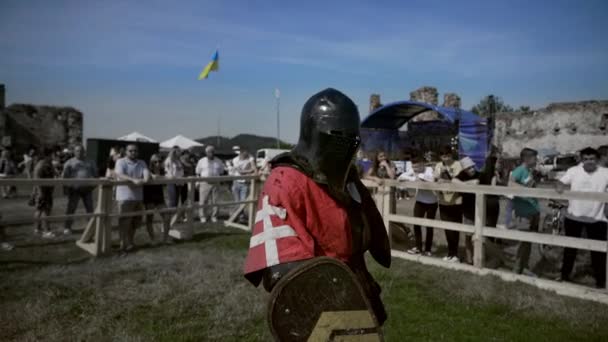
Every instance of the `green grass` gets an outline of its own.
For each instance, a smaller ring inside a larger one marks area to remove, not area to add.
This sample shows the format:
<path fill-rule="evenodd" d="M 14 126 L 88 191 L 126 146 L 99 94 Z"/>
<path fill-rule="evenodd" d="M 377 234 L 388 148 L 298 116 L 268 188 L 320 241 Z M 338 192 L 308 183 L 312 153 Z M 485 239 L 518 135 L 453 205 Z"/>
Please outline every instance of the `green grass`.
<path fill-rule="evenodd" d="M 84 255 L 70 242 L 48 245 L 30 244 L 0 256 L 0 340 L 34 341 L 270 341 L 265 319 L 267 294 L 264 290 L 254 288 L 242 278 L 241 269 L 248 245 L 248 235 L 222 229 L 213 229 L 197 236 L 194 241 L 173 246 L 143 249 L 125 258 L 111 257 L 94 260 Z M 385 329 L 386 341 L 608 341 L 608 306 L 559 296 L 519 283 L 507 283 L 491 276 L 484 277 L 398 260 L 389 271 L 370 262 L 371 270 L 383 287 L 383 297 L 389 316 Z"/>

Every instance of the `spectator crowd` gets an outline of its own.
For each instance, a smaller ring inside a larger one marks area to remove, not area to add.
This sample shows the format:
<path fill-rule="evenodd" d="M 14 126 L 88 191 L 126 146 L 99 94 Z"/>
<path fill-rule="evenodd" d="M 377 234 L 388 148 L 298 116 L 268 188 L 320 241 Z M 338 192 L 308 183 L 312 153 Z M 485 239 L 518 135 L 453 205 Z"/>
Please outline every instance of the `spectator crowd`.
<path fill-rule="evenodd" d="M 237 156 L 226 163 L 215 155 L 215 148 L 210 145 L 206 147 L 204 156 L 200 158 L 192 152 L 174 147 L 164 157 L 157 153 L 152 155 L 148 161 L 140 160 L 137 144 L 130 144 L 125 147 L 115 147 L 111 148 L 103 178 L 126 181 L 130 184 L 115 186 L 113 196 L 117 213 L 128 215 L 118 218 L 118 227 L 120 239 L 120 253 L 124 255 L 136 250 L 134 235 L 141 225 L 145 226 L 148 236 L 153 243 L 172 244 L 172 240 L 169 235 L 170 227 L 177 222 L 187 221 L 184 208 L 189 202 L 188 195 L 190 182 L 177 182 L 166 185 L 160 184 L 146 184 L 152 179 L 181 179 L 189 177 L 242 176 L 257 174 L 255 159 L 244 149 L 237 151 Z M 2 150 L 0 161 L 0 178 L 23 177 L 34 179 L 91 179 L 98 178 L 100 174 L 96 164 L 87 158 L 85 148 L 78 144 L 71 150 L 45 149 L 38 151 L 33 147 L 26 153 L 19 164 L 15 164 L 9 149 Z M 28 205 L 34 208 L 35 225 L 34 234 L 46 238 L 55 238 L 60 231 L 64 236 L 73 234 L 72 226 L 74 221 L 71 216 L 66 219 L 62 230 L 53 229 L 50 222 L 43 219 L 52 214 L 55 197 L 55 187 L 50 185 L 34 186 L 28 198 Z M 197 182 L 195 201 L 202 206 L 198 212 L 200 222 L 206 223 L 208 218 L 215 223 L 218 219 L 218 202 L 220 189 L 225 183 Z M 86 213 L 93 213 L 93 194 L 96 187 L 88 185 L 70 185 L 63 187 L 63 194 L 67 197 L 66 215 L 74 215 L 81 201 Z M 235 201 L 246 201 L 249 193 L 249 182 L 242 180 L 232 181 L 231 190 Z M 2 250 L 9 251 L 15 247 L 7 241 L 0 215 L 0 241 Z M 16 187 L 2 187 L 2 196 L 6 199 L 16 196 Z M 156 233 L 153 225 L 155 216 L 160 218 L 160 238 Z M 248 218 L 242 210 L 238 217 L 239 221 L 246 222 Z M 144 210 L 153 212 L 144 216 L 132 213 Z M 175 208 L 175 214 L 170 214 L 162 209 Z"/>
<path fill-rule="evenodd" d="M 422 155 L 407 152 L 403 170 L 398 170 L 395 162 L 389 160 L 385 152 L 377 152 L 370 161 L 360 152 L 357 164 L 361 177 L 382 186 L 386 179 L 407 182 L 428 182 L 533 188 L 539 185 L 544 176 L 538 169 L 538 151 L 526 147 L 521 151 L 518 165 L 510 170 L 505 167 L 503 160 L 498 153 L 492 153 L 485 162 L 483 168 L 479 169 L 471 158 L 465 157 L 456 161 L 451 146 L 445 146 L 438 151 L 440 161 L 434 164 Z M 414 196 L 413 217 L 435 219 L 437 212 L 442 221 L 473 225 L 475 220 L 476 195 L 472 193 L 461 193 L 449 191 L 435 191 L 419 189 Z M 554 187 L 560 193 L 567 189 L 574 191 L 606 193 L 608 189 L 608 144 L 598 148 L 586 147 L 578 153 L 578 164 L 569 168 L 565 173 L 557 178 Z M 542 208 L 537 198 L 506 196 L 504 224 L 499 224 L 500 210 L 500 196 L 486 195 L 486 219 L 485 226 L 539 232 Z M 573 199 L 568 201 L 563 224 L 565 236 L 580 237 L 584 234 L 590 239 L 607 241 L 608 206 L 598 201 Z M 461 232 L 451 230 L 444 230 L 448 249 L 443 261 L 454 263 L 464 262 L 473 264 L 473 251 L 472 236 L 465 233 L 465 246 L 463 256 L 459 249 Z M 413 234 L 414 246 L 407 250 L 409 254 L 431 256 L 433 252 L 433 228 L 427 226 L 423 241 L 422 227 L 415 225 Z M 520 242 L 517 247 L 513 272 L 537 277 L 530 262 L 531 242 Z M 597 288 L 604 288 L 606 284 L 606 252 L 591 252 L 591 264 Z M 559 281 L 569 281 L 578 250 L 564 247 Z M 393 194 L 395 203 L 402 198 L 409 199 L 408 189 L 401 185 Z M 491 251 L 503 242 L 496 239 L 487 239 L 492 245 Z M 402 225 L 392 224 L 392 227 L 403 228 Z M 395 213 L 395 205 L 391 210 Z"/>
<path fill-rule="evenodd" d="M 188 177 L 246 176 L 258 174 L 255 159 L 242 148 L 232 160 L 224 161 L 217 157 L 213 146 L 207 146 L 203 157 L 199 157 L 190 151 L 174 147 L 166 155 L 154 154 L 148 161 L 140 160 L 137 144 L 130 144 L 125 148 L 115 147 L 111 150 L 103 177 L 129 182 L 115 187 L 113 194 L 118 214 L 131 214 L 118 219 L 121 254 L 126 255 L 136 249 L 134 235 L 141 225 L 145 226 L 149 238 L 156 243 L 171 244 L 170 227 L 176 223 L 189 220 L 183 208 L 189 203 L 189 192 L 194 191 L 194 201 L 200 205 L 197 219 L 202 223 L 218 221 L 218 202 L 220 190 L 224 183 L 200 181 L 190 190 L 191 183 L 177 181 L 168 185 L 148 184 L 151 179 L 182 179 Z M 542 175 L 538 170 L 538 152 L 529 148 L 522 149 L 517 167 L 508 169 L 499 153 L 491 153 L 480 170 L 469 156 L 458 160 L 449 145 L 439 150 L 439 161 L 433 164 L 427 154 L 408 153 L 400 168 L 384 151 L 377 152 L 370 161 L 363 152 L 358 154 L 357 163 L 361 177 L 382 186 L 386 179 L 404 182 L 429 182 L 534 188 L 540 184 Z M 0 177 L 23 177 L 35 179 L 95 179 L 101 174 L 95 164 L 86 158 L 84 146 L 75 146 L 72 150 L 46 149 L 40 151 L 30 148 L 18 164 L 8 148 L 2 151 L 0 157 Z M 442 221 L 474 225 L 476 194 L 419 189 L 414 195 L 413 217 L 435 219 L 437 212 Z M 579 163 L 566 171 L 555 183 L 556 191 L 606 192 L 608 188 L 608 145 L 597 148 L 585 148 L 579 152 Z M 536 198 L 505 196 L 504 222 L 499 224 L 501 196 L 486 195 L 486 226 L 539 232 L 542 206 Z M 564 221 L 565 236 L 580 237 L 584 234 L 591 239 L 607 241 L 607 207 L 604 203 L 588 200 L 569 200 Z M 473 264 L 473 244 L 471 234 L 464 235 L 464 254 L 459 251 L 461 232 L 444 229 L 447 251 L 442 260 L 452 263 L 464 262 Z M 73 215 L 81 202 L 86 213 L 93 213 L 93 187 L 88 185 L 69 185 L 62 189 L 67 198 L 66 215 Z M 34 208 L 35 217 L 42 219 L 52 214 L 55 190 L 53 186 L 34 186 L 27 203 Z M 416 255 L 432 256 L 434 252 L 434 229 L 426 226 L 423 240 L 423 228 L 415 224 L 413 228 L 413 246 L 406 252 Z M 531 246 L 530 242 L 519 242 L 513 272 L 535 276 L 530 264 Z M 605 287 L 606 275 L 606 253 L 592 251 L 591 258 L 594 278 L 598 287 Z M 559 281 L 569 281 L 577 254 L 577 249 L 564 248 Z M 246 201 L 250 191 L 248 181 L 234 180 L 230 187 L 235 202 Z M 57 233 L 47 220 L 37 220 L 33 233 L 45 238 L 54 238 Z M 404 183 L 394 192 L 393 213 L 399 199 L 410 199 L 409 191 Z M 6 199 L 16 196 L 16 187 L 7 186 L 0 189 L 2 197 Z M 0 218 L 0 239 L 2 249 L 8 251 L 14 247 L 6 241 Z M 64 223 L 62 234 L 73 234 L 73 220 L 69 217 Z M 153 223 L 156 215 L 160 220 L 160 234 L 156 234 Z M 247 222 L 246 214 L 242 211 L 235 217 L 242 222 Z M 132 214 L 144 210 L 154 212 L 145 216 Z M 488 238 L 489 243 L 501 245 L 501 241 Z M 175 213 L 167 214 L 166 208 L 175 209 Z M 397 225 L 400 229 L 409 230 L 403 225 Z"/>

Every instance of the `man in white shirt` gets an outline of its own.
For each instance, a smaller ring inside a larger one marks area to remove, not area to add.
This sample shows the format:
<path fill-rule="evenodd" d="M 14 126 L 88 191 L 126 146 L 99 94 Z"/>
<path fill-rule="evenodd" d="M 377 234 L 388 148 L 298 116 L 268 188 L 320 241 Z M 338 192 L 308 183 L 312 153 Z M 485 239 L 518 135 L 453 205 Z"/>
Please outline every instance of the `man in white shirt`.
<path fill-rule="evenodd" d="M 256 171 L 255 160 L 249 154 L 245 149 L 241 149 L 238 156 L 234 158 L 232 162 L 233 168 L 233 176 L 249 176 L 254 175 Z M 234 180 L 232 191 L 236 202 L 237 201 L 243 201 L 247 200 L 248 190 L 248 180 Z M 242 211 L 239 217 L 239 221 L 246 221 L 246 214 Z"/>
<path fill-rule="evenodd" d="M 120 185 L 116 186 L 116 199 L 119 213 L 130 213 L 144 210 L 143 199 L 143 186 L 150 178 L 149 170 L 145 162 L 137 158 L 138 154 L 138 147 L 134 144 L 129 144 L 126 148 L 126 157 L 116 160 L 115 170 L 118 180 L 123 180 L 128 181 L 132 184 L 126 185 Z M 119 217 L 119 229 L 121 245 L 120 244 L 121 254 L 129 253 L 135 249 L 134 238 L 136 230 L 141 224 L 141 215 L 136 216 Z"/>
<path fill-rule="evenodd" d="M 608 169 L 598 165 L 599 159 L 599 154 L 597 150 L 589 147 L 580 151 L 581 163 L 567 170 L 566 174 L 560 179 L 557 185 L 557 191 L 561 193 L 569 184 L 572 191 L 589 192 L 606 192 L 608 185 Z M 564 224 L 566 236 L 581 237 L 583 228 L 586 230 L 587 235 L 590 239 L 606 241 L 607 233 L 607 220 L 604 214 L 605 203 L 595 201 L 579 200 L 570 200 Z M 597 287 L 604 288 L 606 277 L 606 252 L 591 252 L 592 265 Z M 577 250 L 573 248 L 565 248 L 561 272 L 561 280 L 568 280 L 576 258 Z"/>
<path fill-rule="evenodd" d="M 198 161 L 195 171 L 197 176 L 202 177 L 215 177 L 223 175 L 226 169 L 222 161 L 214 155 L 215 148 L 210 145 L 205 148 L 206 156 Z M 211 205 L 216 203 L 219 183 L 199 182 L 199 204 L 203 205 L 210 201 Z M 199 208 L 199 218 L 202 223 L 206 223 L 207 219 L 205 208 Z M 211 221 L 215 223 L 217 220 L 218 207 L 213 205 L 211 215 Z"/>

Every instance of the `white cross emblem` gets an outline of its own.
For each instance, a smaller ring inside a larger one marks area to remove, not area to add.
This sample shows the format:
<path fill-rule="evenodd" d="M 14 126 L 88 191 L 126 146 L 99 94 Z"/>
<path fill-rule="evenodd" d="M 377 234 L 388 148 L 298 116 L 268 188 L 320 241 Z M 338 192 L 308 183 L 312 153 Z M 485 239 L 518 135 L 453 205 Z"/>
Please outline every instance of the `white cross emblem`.
<path fill-rule="evenodd" d="M 278 207 L 270 205 L 268 195 L 263 197 L 262 203 L 262 207 L 256 214 L 255 222 L 257 223 L 261 221 L 263 222 L 263 231 L 253 236 L 250 241 L 250 249 L 263 243 L 265 247 L 266 261 L 266 265 L 267 267 L 279 264 L 279 259 L 277 243 L 278 239 L 297 235 L 293 228 L 288 225 L 282 225 L 275 227 L 272 226 L 271 216 L 274 215 L 282 219 L 286 218 L 287 213 L 285 208 Z"/>

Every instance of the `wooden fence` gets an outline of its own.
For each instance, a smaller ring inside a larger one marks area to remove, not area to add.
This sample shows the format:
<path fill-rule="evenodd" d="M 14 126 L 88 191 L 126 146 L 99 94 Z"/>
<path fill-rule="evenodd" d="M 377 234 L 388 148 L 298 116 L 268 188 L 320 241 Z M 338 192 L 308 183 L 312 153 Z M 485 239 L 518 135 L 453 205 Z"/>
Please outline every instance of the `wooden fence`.
<path fill-rule="evenodd" d="M 515 187 L 500 187 L 444 183 L 408 182 L 386 181 L 381 187 L 372 182 L 363 181 L 374 193 L 375 199 L 388 229 L 390 222 L 396 222 L 462 232 L 473 235 L 473 265 L 445 262 L 438 258 L 410 254 L 394 249 L 392 255 L 399 258 L 484 275 L 488 274 L 495 275 L 507 281 L 519 281 L 565 295 L 602 302 L 608 304 L 608 291 L 569 283 L 563 283 L 484 267 L 484 238 L 495 238 L 572 248 L 589 251 L 608 252 L 608 242 L 523 231 L 499 229 L 485 226 L 485 195 L 513 196 L 532 197 L 546 199 L 567 200 L 578 199 L 608 202 L 608 193 L 590 193 L 566 191 L 561 194 L 552 189 L 535 189 Z M 259 176 L 226 177 L 164 179 L 151 180 L 148 184 L 189 184 L 189 201 L 185 207 L 162 209 L 161 213 L 174 213 L 184 210 L 188 221 L 172 232 L 172 236 L 179 238 L 187 238 L 193 235 L 195 210 L 210 206 L 239 206 L 224 224 L 248 231 L 253 227 L 260 180 Z M 97 205 L 94 213 L 69 215 L 73 218 L 89 218 L 88 224 L 76 244 L 81 248 L 96 256 L 110 253 L 112 240 L 112 218 L 117 217 L 134 216 L 158 212 L 156 209 L 123 214 L 113 214 L 112 188 L 118 185 L 129 185 L 128 181 L 117 181 L 102 179 L 58 180 L 14 179 L 0 179 L 0 186 L 15 185 L 42 185 L 65 186 L 85 185 L 97 187 Z M 476 195 L 476 211 L 474 225 L 461 224 L 397 214 L 391 210 L 394 206 L 395 197 L 391 195 L 396 186 L 416 189 L 449 191 L 464 193 L 472 193 Z M 219 183 L 239 180 L 250 180 L 249 199 L 241 202 L 233 201 L 202 205 L 194 202 L 197 182 Z M 2 221 L 2 225 L 32 223 L 42 220 L 55 221 L 63 221 L 70 217 L 65 214 L 38 219 L 31 219 L 15 221 Z M 247 208 L 249 223 L 245 225 L 234 222 L 239 213 Z M 608 261 L 606 267 L 608 274 Z"/>
<path fill-rule="evenodd" d="M 523 231 L 496 228 L 485 226 L 486 210 L 485 195 L 531 197 L 543 199 L 568 200 L 576 199 L 598 201 L 608 203 L 608 193 L 594 193 L 567 191 L 560 193 L 553 189 L 545 189 L 514 187 L 503 187 L 446 183 L 412 182 L 400 182 L 392 180 L 387 180 L 380 187 L 375 182 L 363 181 L 375 194 L 375 199 L 384 219 L 387 230 L 390 222 L 395 222 L 462 232 L 472 235 L 473 245 L 473 265 L 461 263 L 451 263 L 438 258 L 419 255 L 412 255 L 405 252 L 393 249 L 392 255 L 399 258 L 448 268 L 462 270 L 484 275 L 489 274 L 495 275 L 507 281 L 521 281 L 545 289 L 552 290 L 560 294 L 602 302 L 608 304 L 608 289 L 597 289 L 565 282 L 560 282 L 517 274 L 501 270 L 485 268 L 483 259 L 484 253 L 484 238 L 496 238 L 563 247 L 568 247 L 588 251 L 608 252 L 608 241 L 602 241 Z M 465 193 L 472 193 L 476 195 L 475 210 L 475 221 L 473 225 L 452 223 L 438 220 L 419 218 L 407 215 L 400 215 L 390 210 L 395 207 L 393 202 L 396 198 L 392 194 L 396 187 Z M 606 269 L 608 274 L 608 259 Z"/>
<path fill-rule="evenodd" d="M 76 241 L 76 245 L 95 256 L 109 254 L 112 250 L 112 218 L 121 217 L 139 216 L 156 213 L 169 214 L 185 213 L 186 223 L 172 225 L 170 233 L 174 238 L 183 239 L 188 239 L 192 237 L 195 223 L 195 210 L 206 207 L 239 206 L 224 223 L 224 225 L 250 231 L 254 223 L 259 179 L 259 176 L 222 176 L 220 177 L 199 177 L 154 179 L 149 181 L 147 185 L 158 184 L 166 185 L 171 184 L 188 185 L 188 200 L 186 205 L 175 208 L 156 209 L 125 213 L 113 213 L 114 204 L 113 193 L 113 187 L 120 185 L 134 185 L 130 182 L 105 179 L 23 179 L 16 178 L 6 179 L 0 179 L 0 186 L 53 186 L 57 187 L 70 186 L 93 186 L 97 188 L 97 198 L 96 207 L 93 213 L 65 215 L 57 215 L 40 218 L 32 218 L 0 222 L 4 226 L 35 223 L 41 221 L 64 221 L 69 218 L 76 219 L 90 219 L 80 238 Z M 249 199 L 242 201 L 233 201 L 204 204 L 195 203 L 196 184 L 200 182 L 215 183 L 231 182 L 236 180 L 245 180 L 250 182 Z M 248 224 L 246 225 L 235 222 L 235 220 L 244 209 L 248 209 Z"/>

